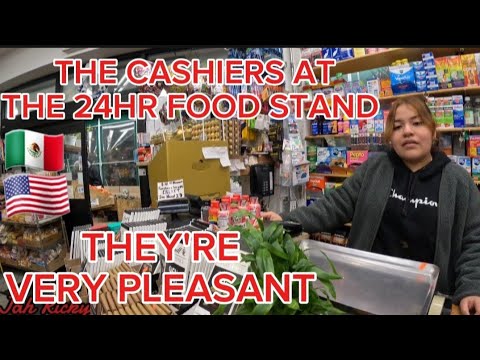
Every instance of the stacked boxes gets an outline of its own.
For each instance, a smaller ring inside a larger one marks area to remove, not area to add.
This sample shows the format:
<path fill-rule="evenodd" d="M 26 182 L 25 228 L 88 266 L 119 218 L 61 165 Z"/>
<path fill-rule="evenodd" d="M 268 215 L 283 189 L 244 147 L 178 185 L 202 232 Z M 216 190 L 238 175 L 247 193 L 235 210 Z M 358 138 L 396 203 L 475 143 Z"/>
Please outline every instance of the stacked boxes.
<path fill-rule="evenodd" d="M 398 65 L 389 67 L 390 78 L 391 82 L 391 87 L 394 95 L 397 95 L 416 91 L 415 74 L 413 66 L 409 65 Z"/>
<path fill-rule="evenodd" d="M 480 179 L 480 157 L 472 157 L 472 162 L 471 160 L 472 168 L 472 172 L 471 174 L 474 179 L 475 180 L 479 181 Z"/>
<path fill-rule="evenodd" d="M 354 52 L 353 48 L 322 48 L 322 57 L 325 58 L 329 58 L 334 59 L 338 61 L 349 59 L 354 57 Z"/>
<path fill-rule="evenodd" d="M 345 167 L 347 156 L 347 151 L 346 147 L 317 147 L 317 165 Z"/>
<path fill-rule="evenodd" d="M 435 65 L 439 87 L 442 89 L 458 87 L 463 87 L 465 84 L 464 76 L 461 57 L 459 56 L 449 56 L 435 59 Z"/>
<path fill-rule="evenodd" d="M 426 83 L 427 91 L 438 90 L 439 88 L 437 75 L 435 65 L 435 60 L 432 52 L 428 52 L 423 54 L 422 55 L 423 68 L 426 74 Z"/>
<path fill-rule="evenodd" d="M 473 157 L 480 156 L 480 135 L 471 135 L 467 143 L 468 151 L 467 155 L 471 157 Z"/>
<path fill-rule="evenodd" d="M 416 91 L 419 92 L 424 92 L 427 90 L 426 73 L 424 66 L 422 61 L 413 61 L 412 65 L 414 69 L 415 77 Z"/>
<path fill-rule="evenodd" d="M 479 84 L 478 73 L 476 63 L 476 55 L 480 55 L 480 54 L 470 54 L 466 55 L 462 55 L 461 58 L 464 77 L 464 86 L 478 86 Z"/>
<path fill-rule="evenodd" d="M 460 128 L 465 126 L 464 116 L 463 99 L 462 95 L 454 95 L 453 97 L 452 95 L 453 111 L 453 117 L 454 127 L 456 128 Z"/>
<path fill-rule="evenodd" d="M 427 97 L 427 104 L 433 115 L 436 123 L 437 127 L 447 128 L 456 127 L 464 127 L 464 120 L 463 97 L 460 95 L 453 95 L 455 96 L 443 97 Z"/>
<path fill-rule="evenodd" d="M 461 156 L 449 155 L 448 157 L 454 162 L 455 162 L 463 168 L 471 175 L 472 173 L 472 162 L 470 157 L 466 156 Z"/>

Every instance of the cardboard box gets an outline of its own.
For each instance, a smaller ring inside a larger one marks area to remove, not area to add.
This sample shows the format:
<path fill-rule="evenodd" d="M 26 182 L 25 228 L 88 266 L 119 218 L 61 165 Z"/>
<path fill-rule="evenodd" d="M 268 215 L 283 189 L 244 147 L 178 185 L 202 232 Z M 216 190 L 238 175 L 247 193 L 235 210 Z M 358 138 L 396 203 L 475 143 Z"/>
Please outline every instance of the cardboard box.
<path fill-rule="evenodd" d="M 202 152 L 203 147 L 228 147 L 228 143 L 224 141 L 176 141 L 172 140 L 167 142 L 162 146 L 157 154 L 148 165 L 149 182 L 152 204 L 155 208 L 158 202 L 157 200 L 158 182 L 162 182 L 183 179 L 184 182 L 185 194 L 202 196 L 211 195 L 218 197 L 225 195 L 227 191 L 230 191 L 230 167 L 222 167 L 219 159 L 205 159 Z"/>
<path fill-rule="evenodd" d="M 136 198 L 128 199 L 117 197 L 116 201 L 117 203 L 117 210 L 118 220 L 122 222 L 124 211 L 126 210 L 133 209 L 137 209 L 142 207 L 141 204 L 141 200 L 140 198 Z"/>

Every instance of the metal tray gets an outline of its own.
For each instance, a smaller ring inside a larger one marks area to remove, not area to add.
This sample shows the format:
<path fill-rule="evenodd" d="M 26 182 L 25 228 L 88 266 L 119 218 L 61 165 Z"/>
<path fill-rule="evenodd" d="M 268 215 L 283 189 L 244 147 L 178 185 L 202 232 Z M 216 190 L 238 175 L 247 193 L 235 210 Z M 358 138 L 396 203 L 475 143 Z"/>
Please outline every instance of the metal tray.
<path fill-rule="evenodd" d="M 333 263 L 339 274 L 343 276 L 342 280 L 333 281 L 337 295 L 335 302 L 357 310 L 371 314 L 414 315 L 427 314 L 433 297 L 439 273 L 439 269 L 436 265 L 424 263 L 338 246 L 311 240 L 303 240 L 300 245 L 312 262 L 324 270 L 330 270 L 329 265 L 322 251 L 326 254 Z M 315 285 L 320 287 L 320 281 Z"/>

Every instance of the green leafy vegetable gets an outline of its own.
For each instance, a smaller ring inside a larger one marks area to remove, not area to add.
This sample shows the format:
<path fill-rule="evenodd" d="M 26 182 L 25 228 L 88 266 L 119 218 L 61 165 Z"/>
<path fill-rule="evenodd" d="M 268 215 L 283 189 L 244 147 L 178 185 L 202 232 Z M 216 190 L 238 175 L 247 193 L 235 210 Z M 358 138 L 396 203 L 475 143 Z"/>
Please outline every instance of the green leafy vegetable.
<path fill-rule="evenodd" d="M 337 296 L 332 281 L 343 278 L 337 272 L 333 264 L 327 257 L 332 272 L 321 269 L 311 262 L 299 246 L 290 235 L 285 233 L 282 225 L 274 222 L 265 227 L 259 219 L 260 231 L 248 223 L 245 228 L 231 229 L 240 231 L 241 237 L 250 250 L 250 254 L 242 256 L 242 260 L 249 263 L 249 271 L 256 273 L 259 284 L 263 284 L 263 273 L 268 272 L 274 273 L 279 281 L 284 272 L 315 272 L 319 281 L 319 292 L 325 294 L 325 298 L 320 298 L 311 283 L 308 290 L 309 296 L 309 304 L 300 304 L 299 287 L 297 282 L 292 283 L 292 302 L 285 305 L 275 293 L 274 300 L 271 304 L 256 304 L 252 299 L 248 299 L 236 309 L 236 314 L 261 315 L 277 314 L 286 315 L 317 314 L 339 314 L 344 313 L 335 308 L 330 300 Z"/>

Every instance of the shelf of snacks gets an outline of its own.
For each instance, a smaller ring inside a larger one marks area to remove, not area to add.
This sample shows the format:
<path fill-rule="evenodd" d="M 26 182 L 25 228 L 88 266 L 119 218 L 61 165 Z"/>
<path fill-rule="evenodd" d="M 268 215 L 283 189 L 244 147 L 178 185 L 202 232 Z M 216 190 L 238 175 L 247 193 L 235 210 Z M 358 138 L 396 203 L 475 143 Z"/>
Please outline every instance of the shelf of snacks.
<path fill-rule="evenodd" d="M 408 59 L 409 61 L 422 60 L 422 53 L 432 52 L 435 57 L 441 57 L 453 55 L 458 53 L 467 54 L 477 53 L 480 52 L 480 48 L 458 48 L 393 48 L 383 51 L 352 58 L 346 60 L 338 61 L 335 67 L 331 71 L 332 75 L 339 73 L 346 74 L 373 69 L 390 65 L 394 62 L 400 59 Z M 317 77 L 319 77 L 321 71 L 321 67 L 315 67 L 314 71 Z"/>
<path fill-rule="evenodd" d="M 347 178 L 351 176 L 352 175 L 351 173 L 347 174 L 343 174 L 325 173 L 316 173 L 319 175 L 326 177 L 343 178 Z"/>
<path fill-rule="evenodd" d="M 426 96 L 442 96 L 458 94 L 462 94 L 466 96 L 473 96 L 480 95 L 480 86 L 470 86 L 468 87 L 454 87 L 446 89 L 441 89 L 432 91 L 424 92 L 413 92 L 399 95 L 395 95 L 386 97 L 379 97 L 379 101 L 384 102 L 394 101 L 399 98 L 405 97 L 422 94 Z"/>
<path fill-rule="evenodd" d="M 11 228 L 12 225 L 7 225 L 7 227 L 5 230 L 7 233 L 7 240 L 6 244 L 11 245 L 22 246 L 31 249 L 44 249 L 49 248 L 53 246 L 59 242 L 63 237 L 61 229 L 55 226 L 44 228 L 37 229 L 29 228 L 24 231 L 16 232 L 15 229 Z"/>
<path fill-rule="evenodd" d="M 438 132 L 458 132 L 462 132 L 466 131 L 471 132 L 480 131 L 480 127 L 472 127 L 456 128 L 452 127 L 448 128 L 444 128 L 440 127 L 435 130 Z"/>
<path fill-rule="evenodd" d="M 345 137 L 351 135 L 348 133 L 342 133 L 338 134 L 326 134 L 310 136 L 305 136 L 305 140 L 314 140 L 328 138 Z"/>
<path fill-rule="evenodd" d="M 62 218 L 58 216 L 53 217 L 51 216 L 37 216 L 31 215 L 20 214 L 10 217 L 2 217 L 1 223 L 5 224 L 16 225 L 20 225 L 30 227 L 39 227 L 51 224 L 60 221 Z"/>
<path fill-rule="evenodd" d="M 0 228 L 0 262 L 5 265 L 29 271 L 55 271 L 62 267 L 66 249 L 66 234 L 64 224 L 61 217 L 55 216 L 44 216 L 32 214 L 18 214 L 8 218 L 3 218 Z"/>
<path fill-rule="evenodd" d="M 66 255 L 66 249 L 64 245 L 59 244 L 57 249 L 53 249 L 43 253 L 43 254 L 36 250 L 27 252 L 15 251 L 19 247 L 14 247 L 10 250 L 5 247 L 0 247 L 0 261 L 3 265 L 12 267 L 27 271 L 36 271 L 38 272 L 47 271 L 51 272 L 56 271 L 64 266 L 64 259 Z M 10 255 L 15 254 L 15 259 Z"/>

